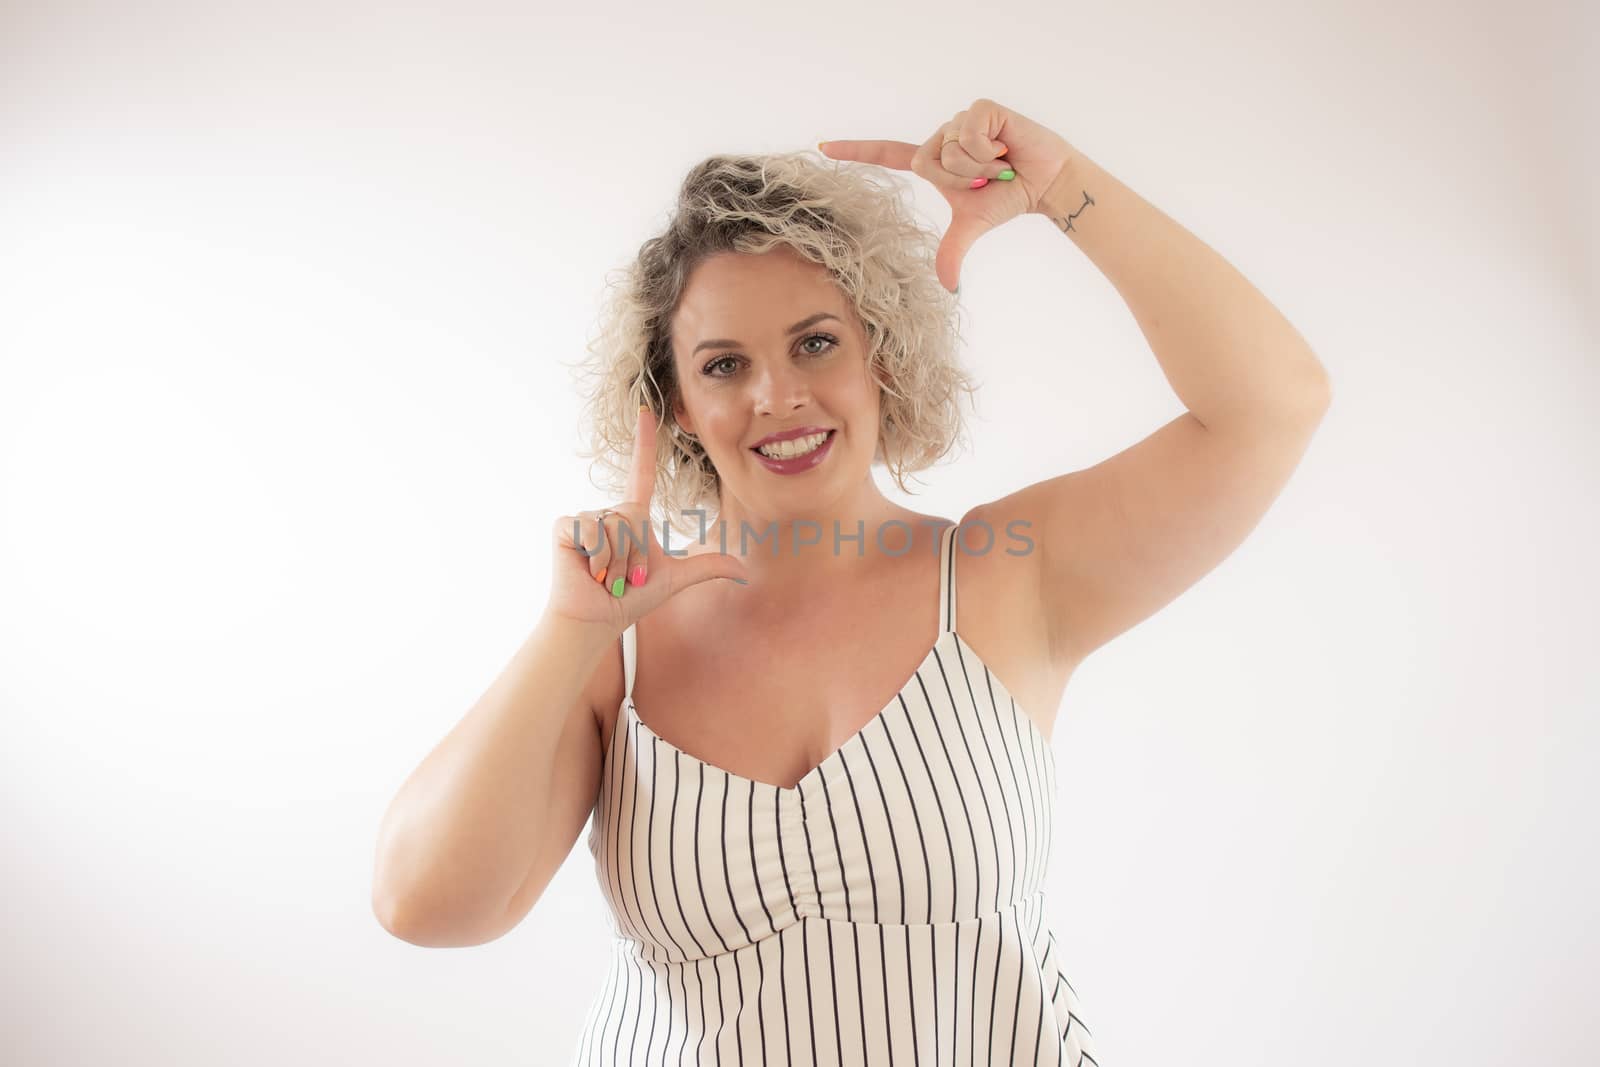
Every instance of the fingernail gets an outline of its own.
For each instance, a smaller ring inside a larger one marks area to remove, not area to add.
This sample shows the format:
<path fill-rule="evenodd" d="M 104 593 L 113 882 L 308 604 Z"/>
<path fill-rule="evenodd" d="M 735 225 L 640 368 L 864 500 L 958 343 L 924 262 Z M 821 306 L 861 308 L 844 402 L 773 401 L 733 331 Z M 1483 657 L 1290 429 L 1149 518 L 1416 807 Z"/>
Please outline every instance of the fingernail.
<path fill-rule="evenodd" d="M 645 583 L 647 572 L 645 566 L 637 564 L 629 574 L 629 583 L 635 587 L 641 586 Z"/>
<path fill-rule="evenodd" d="M 612 595 L 617 598 L 621 598 L 624 594 L 625 580 L 622 576 L 618 576 L 612 584 L 611 589 Z"/>
<path fill-rule="evenodd" d="M 600 584 L 604 585 L 604 581 L 606 573 L 606 568 L 603 567 L 596 576 L 596 581 Z"/>
<path fill-rule="evenodd" d="M 1000 173 L 997 177 L 999 180 L 1010 181 L 1015 178 L 1015 174 L 1014 170 L 1008 168 Z"/>
<path fill-rule="evenodd" d="M 731 578 L 730 580 L 742 585 L 747 585 L 749 584 L 748 580 L 740 578 Z"/>
<path fill-rule="evenodd" d="M 988 183 L 989 179 L 980 177 L 973 180 L 969 185 L 969 189 L 976 189 L 984 187 Z"/>

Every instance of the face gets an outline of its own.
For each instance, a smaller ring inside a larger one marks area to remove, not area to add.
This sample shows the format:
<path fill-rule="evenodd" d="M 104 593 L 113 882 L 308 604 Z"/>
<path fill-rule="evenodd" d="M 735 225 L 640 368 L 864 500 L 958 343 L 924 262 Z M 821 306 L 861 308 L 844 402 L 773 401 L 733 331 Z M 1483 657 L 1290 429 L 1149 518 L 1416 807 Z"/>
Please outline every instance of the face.
<path fill-rule="evenodd" d="M 879 437 L 880 394 L 866 367 L 867 337 L 848 299 L 824 268 L 781 246 L 763 255 L 721 254 L 703 262 L 691 275 L 670 329 L 679 389 L 674 415 L 685 430 L 696 434 L 720 475 L 725 497 L 730 494 L 751 510 L 772 514 L 815 511 L 856 490 L 868 475 Z M 769 462 L 753 449 L 774 432 L 812 428 L 829 436 L 812 456 Z"/>

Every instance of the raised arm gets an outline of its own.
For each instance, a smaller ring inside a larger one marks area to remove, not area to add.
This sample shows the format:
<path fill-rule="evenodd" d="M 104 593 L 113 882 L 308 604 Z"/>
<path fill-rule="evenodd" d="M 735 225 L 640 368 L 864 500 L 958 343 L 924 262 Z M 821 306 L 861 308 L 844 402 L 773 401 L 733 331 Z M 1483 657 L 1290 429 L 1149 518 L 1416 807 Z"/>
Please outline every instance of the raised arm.
<path fill-rule="evenodd" d="M 1255 287 L 1214 250 L 1088 158 L 1077 153 L 1049 187 L 1037 208 L 1104 273 L 1128 305 L 1173 389 L 1188 410 L 1141 441 L 1094 466 L 1036 483 L 973 511 L 998 527 L 1014 519 L 1025 519 L 1036 547 L 1030 558 L 1057 662 L 1075 662 L 1167 604 L 1225 559 L 1252 531 L 1292 474 L 1331 401 L 1330 378 L 1303 337 Z"/>

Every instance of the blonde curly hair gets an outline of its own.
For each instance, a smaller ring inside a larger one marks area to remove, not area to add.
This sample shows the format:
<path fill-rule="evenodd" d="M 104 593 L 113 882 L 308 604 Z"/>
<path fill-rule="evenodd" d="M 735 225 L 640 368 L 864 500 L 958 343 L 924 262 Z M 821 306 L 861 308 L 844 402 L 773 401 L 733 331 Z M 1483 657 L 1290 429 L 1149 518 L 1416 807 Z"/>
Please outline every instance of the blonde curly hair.
<path fill-rule="evenodd" d="M 671 323 L 691 273 L 706 258 L 724 252 L 760 254 L 783 245 L 825 268 L 856 310 L 868 340 L 868 370 L 880 384 L 880 433 L 874 462 L 884 462 L 899 487 L 909 494 L 905 476 L 931 466 L 967 438 L 958 399 L 975 395 L 974 381 L 957 363 L 959 305 L 937 279 L 933 264 L 938 238 L 914 222 L 898 194 L 905 190 L 897 175 L 881 168 L 822 166 L 813 152 L 758 155 L 718 154 L 690 169 L 664 232 L 645 241 L 632 265 L 606 275 L 611 294 L 602 303 L 601 327 L 578 371 L 591 481 L 615 499 L 624 491 L 639 405 L 648 405 L 666 431 L 657 435 L 656 483 L 652 498 L 673 526 L 684 511 L 719 505 L 721 481 L 709 457 L 696 440 L 685 435 L 672 417 L 678 386 L 670 338 Z M 596 464 L 604 468 L 603 482 L 594 481 Z"/>

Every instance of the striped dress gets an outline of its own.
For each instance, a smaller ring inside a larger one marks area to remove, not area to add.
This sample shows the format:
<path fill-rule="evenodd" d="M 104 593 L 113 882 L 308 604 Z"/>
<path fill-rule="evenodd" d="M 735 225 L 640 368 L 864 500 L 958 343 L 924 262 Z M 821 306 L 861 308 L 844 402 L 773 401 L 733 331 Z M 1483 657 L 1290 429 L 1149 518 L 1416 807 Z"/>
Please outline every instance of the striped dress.
<path fill-rule="evenodd" d="M 635 629 L 623 634 L 626 692 L 604 765 L 587 842 L 614 927 L 609 965 L 588 1010 L 571 1064 L 600 1066 L 677 1064 L 956 1067 L 1032 1065 L 1094 1067 L 1094 1049 L 1046 917 L 1045 881 L 1053 820 L 1055 769 L 1050 744 L 955 629 L 953 524 L 940 535 L 940 635 L 913 676 L 883 710 L 790 788 L 759 782 L 709 764 L 658 737 L 640 720 L 632 699 Z"/>

